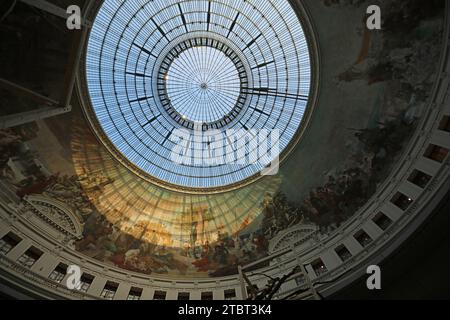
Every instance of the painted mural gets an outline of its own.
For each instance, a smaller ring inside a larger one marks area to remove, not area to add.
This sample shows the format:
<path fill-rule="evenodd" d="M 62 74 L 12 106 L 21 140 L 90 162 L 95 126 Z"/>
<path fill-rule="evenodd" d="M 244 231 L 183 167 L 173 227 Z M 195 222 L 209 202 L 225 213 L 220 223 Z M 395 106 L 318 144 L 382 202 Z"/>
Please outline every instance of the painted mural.
<path fill-rule="evenodd" d="M 346 138 L 338 147 L 346 150 L 346 156 L 336 161 L 333 167 L 317 164 L 323 174 L 311 177 L 307 188 L 302 186 L 303 180 L 292 177 L 289 170 L 301 170 L 301 159 L 295 155 L 291 165 L 278 176 L 266 178 L 240 190 L 218 195 L 184 195 L 164 190 L 140 179 L 117 163 L 91 132 L 80 110 L 76 110 L 61 123 L 52 119 L 10 129 L 0 130 L 0 179 L 18 201 L 27 195 L 40 194 L 60 200 L 73 210 L 83 228 L 83 238 L 73 244 L 73 249 L 109 265 L 144 274 L 192 277 L 219 277 L 237 274 L 237 265 L 244 265 L 267 256 L 271 240 L 288 229 L 300 224 L 313 224 L 319 226 L 323 235 L 332 232 L 355 214 L 374 193 L 392 169 L 410 139 L 427 104 L 439 58 L 442 23 L 440 6 L 433 0 L 428 8 L 423 1 L 383 1 L 383 12 L 387 13 L 385 25 L 386 32 L 378 34 L 361 33 L 358 25 L 354 33 L 361 50 L 354 53 L 355 63 L 343 66 L 335 75 L 335 90 L 348 87 L 357 92 L 362 88 L 376 87 L 377 103 L 360 105 L 365 116 L 351 126 L 336 126 L 327 130 L 329 137 L 337 135 L 336 130 L 344 131 Z M 321 10 L 346 10 L 364 7 L 365 1 L 322 0 Z M 52 153 L 65 153 L 56 166 Z M 55 142 L 43 153 L 42 146 L 50 139 Z M 61 134 L 61 127 L 70 128 L 70 134 Z"/>

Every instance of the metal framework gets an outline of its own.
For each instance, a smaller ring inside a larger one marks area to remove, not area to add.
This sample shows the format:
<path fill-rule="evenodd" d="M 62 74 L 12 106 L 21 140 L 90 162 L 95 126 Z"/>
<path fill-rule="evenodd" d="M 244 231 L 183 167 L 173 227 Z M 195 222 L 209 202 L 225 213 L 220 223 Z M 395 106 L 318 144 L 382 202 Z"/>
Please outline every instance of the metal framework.
<path fill-rule="evenodd" d="M 179 128 L 192 128 L 195 121 L 200 121 L 205 129 L 238 130 L 264 130 L 280 132 L 279 149 L 274 155 L 270 150 L 259 158 L 269 155 L 274 159 L 291 149 L 304 125 L 305 115 L 308 111 L 313 77 L 309 43 L 298 15 L 288 1 L 245 1 L 225 2 L 214 0 L 154 1 L 112 1 L 106 0 L 98 11 L 89 39 L 86 60 L 86 79 L 89 95 L 85 110 L 94 129 L 108 149 L 116 158 L 138 175 L 159 185 L 178 191 L 196 192 L 223 191 L 258 179 L 267 162 L 245 160 L 246 164 L 194 165 L 175 164 L 171 157 L 177 140 L 172 134 Z M 266 143 L 254 138 L 238 152 L 248 158 L 258 144 Z M 197 80 L 206 75 L 217 75 L 222 73 L 222 85 Z M 229 143 L 222 134 L 222 144 L 203 150 L 212 154 L 221 153 L 220 147 Z M 188 54 L 193 55 L 196 49 L 203 66 L 189 63 Z M 174 79 L 174 70 L 183 65 L 182 79 Z M 187 48 L 188 41 L 195 41 L 199 48 Z M 216 43 L 208 56 L 204 53 L 211 47 L 207 41 Z M 186 47 L 174 54 L 179 45 Z M 222 69 L 218 64 L 229 66 L 227 70 Z"/>
<path fill-rule="evenodd" d="M 236 119 L 244 108 L 247 96 L 243 89 L 248 87 L 248 78 L 246 69 L 239 57 L 231 48 L 216 40 L 204 37 L 206 38 L 195 38 L 184 41 L 173 48 L 163 61 L 158 73 L 158 91 L 160 100 L 166 111 L 180 125 L 189 129 L 193 130 L 197 124 L 201 124 L 204 129 L 221 129 Z"/>
<path fill-rule="evenodd" d="M 28 5 L 44 11 L 53 15 L 59 17 L 63 19 L 67 19 L 69 16 L 66 9 L 60 7 L 47 1 L 43 0 L 19 0 L 22 2 Z M 88 20 L 84 18 L 81 21 L 82 26 L 90 28 L 93 24 Z"/>
<path fill-rule="evenodd" d="M 63 114 L 70 112 L 72 108 L 70 104 L 72 97 L 76 79 L 78 73 L 79 65 L 85 45 L 90 24 L 87 19 L 82 19 L 84 28 L 80 31 L 74 31 L 73 41 L 67 65 L 68 65 L 64 78 L 64 89 L 59 101 L 54 100 L 5 79 L 0 79 L 0 87 L 15 93 L 15 94 L 27 97 L 33 100 L 39 105 L 44 107 L 34 110 L 6 116 L 0 117 L 0 129 L 4 129 Z M 42 10 L 59 17 L 66 18 L 68 17 L 66 10 L 48 2 L 43 0 L 20 0 L 24 3 Z M 91 6 L 89 1 L 86 10 Z"/>
<path fill-rule="evenodd" d="M 303 278 L 305 283 L 304 288 L 297 293 L 283 298 L 308 299 L 320 300 L 321 298 L 314 285 L 303 263 L 297 258 L 296 267 L 288 274 L 287 274 L 280 279 L 274 279 L 264 274 L 251 272 L 250 270 L 255 268 L 264 264 L 269 264 L 275 260 L 280 258 L 291 252 L 293 248 L 287 248 L 259 260 L 243 266 L 238 266 L 238 273 L 242 296 L 244 300 L 249 298 L 256 299 L 261 291 L 254 285 L 250 279 L 251 276 L 255 276 L 257 275 L 266 277 L 272 280 L 272 286 L 268 285 L 269 293 L 267 296 L 271 299 L 276 296 L 282 285 L 293 278 Z"/>

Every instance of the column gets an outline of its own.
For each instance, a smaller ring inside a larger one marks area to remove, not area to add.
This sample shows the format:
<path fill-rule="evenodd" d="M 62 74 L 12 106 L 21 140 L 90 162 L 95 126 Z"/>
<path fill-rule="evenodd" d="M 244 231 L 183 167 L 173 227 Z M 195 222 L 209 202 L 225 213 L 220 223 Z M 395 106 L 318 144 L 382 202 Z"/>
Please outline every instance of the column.
<path fill-rule="evenodd" d="M 390 202 L 388 202 L 382 207 L 381 211 L 394 221 L 396 221 L 400 219 L 403 216 L 404 212 L 404 211 Z"/>
<path fill-rule="evenodd" d="M 366 223 L 363 228 L 366 233 L 374 240 L 378 239 L 383 233 L 383 231 L 371 220 Z"/>
<path fill-rule="evenodd" d="M 243 293 L 241 287 L 237 287 L 239 288 L 236 288 L 236 296 L 235 300 L 244 300 L 248 298 L 246 295 L 244 299 Z"/>
<path fill-rule="evenodd" d="M 213 296 L 214 300 L 225 300 L 225 296 L 224 291 L 223 289 L 214 289 L 213 292 Z"/>
<path fill-rule="evenodd" d="M 127 283 L 123 282 L 121 283 L 120 283 L 116 293 L 114 297 L 114 300 L 127 300 L 129 293 L 131 289 L 131 285 Z"/>
<path fill-rule="evenodd" d="M 4 223 L 0 220 L 0 239 L 4 237 L 4 236 L 10 232 L 10 227 Z"/>
<path fill-rule="evenodd" d="M 359 253 L 363 250 L 363 247 L 352 237 L 347 237 L 343 242 L 343 243 L 345 246 L 353 256 L 357 255 Z"/>
<path fill-rule="evenodd" d="M 432 143 L 436 145 L 444 147 L 448 149 L 450 149 L 450 133 L 440 130 L 435 131 L 432 138 Z"/>
<path fill-rule="evenodd" d="M 147 287 L 145 288 L 144 288 L 142 293 L 141 300 L 153 300 L 155 290 Z"/>
<path fill-rule="evenodd" d="M 305 268 L 307 275 L 305 276 L 309 276 L 310 279 L 313 280 L 316 278 L 317 278 L 317 276 L 311 265 L 312 264 L 309 264 L 305 266 Z"/>
<path fill-rule="evenodd" d="M 93 281 L 87 293 L 93 296 L 101 297 L 100 296 L 106 284 L 107 280 L 96 276 Z"/>
<path fill-rule="evenodd" d="M 32 271 L 41 275 L 41 276 L 48 277 L 50 274 L 56 267 L 59 263 L 59 262 L 55 256 L 49 253 L 44 253 L 35 263 L 31 269 Z"/>
<path fill-rule="evenodd" d="M 190 293 L 190 300 L 195 301 L 200 301 L 201 299 L 201 292 L 202 290 L 198 288 L 197 288 L 193 291 L 189 291 Z M 206 291 L 210 291 L 208 290 L 203 290 Z"/>
<path fill-rule="evenodd" d="M 167 290 L 166 300 L 170 300 L 175 301 L 173 300 L 178 300 L 178 291 L 173 289 L 169 289 L 171 290 Z M 165 289 L 162 290 L 165 291 Z M 180 293 L 182 291 L 181 289 Z"/>
<path fill-rule="evenodd" d="M 30 248 L 32 244 L 30 240 L 26 239 L 24 239 L 7 254 L 7 258 L 11 259 L 11 260 L 15 261 L 25 252 Z"/>
<path fill-rule="evenodd" d="M 418 198 L 421 194 L 423 191 L 423 189 L 416 185 L 415 185 L 408 181 L 404 183 L 400 186 L 399 191 L 410 198 L 414 200 Z"/>
<path fill-rule="evenodd" d="M 329 250 L 325 252 L 324 252 L 321 258 L 326 267 L 328 271 L 330 271 L 336 268 L 340 265 L 341 265 L 341 261 L 334 250 Z"/>
<path fill-rule="evenodd" d="M 422 157 L 422 158 L 418 160 L 415 164 L 415 168 L 421 171 L 430 175 L 430 176 L 434 176 L 437 173 L 441 166 L 441 164 L 428 158 Z"/>

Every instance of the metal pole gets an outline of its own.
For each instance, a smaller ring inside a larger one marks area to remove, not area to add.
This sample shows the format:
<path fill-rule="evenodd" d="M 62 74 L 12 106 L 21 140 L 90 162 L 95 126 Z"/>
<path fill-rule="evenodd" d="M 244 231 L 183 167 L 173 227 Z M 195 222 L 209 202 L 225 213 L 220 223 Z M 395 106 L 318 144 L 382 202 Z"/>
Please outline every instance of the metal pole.
<path fill-rule="evenodd" d="M 299 258 L 297 258 L 297 262 L 301 269 L 301 271 L 303 274 L 306 282 L 315 300 L 321 300 L 310 278 L 305 267 L 304 266 L 301 262 Z"/>
<path fill-rule="evenodd" d="M 60 104 L 57 101 L 42 95 L 24 87 L 4 79 L 0 78 L 0 88 L 3 88 L 11 92 L 13 92 L 19 95 L 28 97 L 32 99 L 36 102 L 43 105 L 52 106 L 56 106 Z"/>
<path fill-rule="evenodd" d="M 82 23 L 85 28 L 81 31 L 76 32 L 72 43 L 71 54 L 68 60 L 68 66 L 64 80 L 64 87 L 61 99 L 61 102 L 48 98 L 33 91 L 3 79 L 0 79 L 0 86 L 8 90 L 28 97 L 40 104 L 49 107 L 31 111 L 0 117 L 0 129 L 8 128 L 66 113 L 72 110 L 70 105 L 80 62 L 87 38 L 88 32 L 88 27 L 92 26 L 91 22 L 83 18 Z M 24 3 L 59 17 L 66 19 L 70 16 L 66 10 L 44 0 L 19 0 Z"/>
<path fill-rule="evenodd" d="M 84 28 L 82 31 L 78 31 L 74 36 L 72 44 L 71 55 L 69 56 L 68 67 L 65 75 L 64 84 L 65 84 L 61 99 L 63 106 L 69 106 L 72 96 L 77 76 L 80 63 L 87 39 L 88 32 L 88 28 Z"/>
<path fill-rule="evenodd" d="M 79 63 L 84 49 L 89 29 L 93 24 L 82 16 L 82 24 L 85 28 L 81 31 L 76 31 L 71 50 L 71 54 L 67 65 L 69 66 L 65 74 L 63 95 L 61 99 L 61 104 L 66 107 L 70 104 L 76 79 L 78 72 Z M 69 15 L 66 10 L 44 0 L 20 0 L 24 3 L 62 18 L 67 19 Z M 90 7 L 90 3 L 88 3 L 86 10 Z"/>
<path fill-rule="evenodd" d="M 69 105 L 61 107 L 59 102 L 48 97 L 42 95 L 24 87 L 4 79 L 0 78 L 0 88 L 3 88 L 18 95 L 30 98 L 39 105 L 43 105 L 44 107 L 38 109 L 0 117 L 0 129 L 10 128 L 16 126 L 59 115 L 70 112 L 72 108 Z"/>
<path fill-rule="evenodd" d="M 241 287 L 242 300 L 246 300 L 248 297 L 245 282 L 243 273 L 242 266 L 239 265 L 238 268 L 239 276 L 239 280 Z"/>
<path fill-rule="evenodd" d="M 26 4 L 36 8 L 44 11 L 58 17 L 65 19 L 67 19 L 69 16 L 66 9 L 64 9 L 47 1 L 43 0 L 19 0 L 22 2 Z M 84 26 L 90 28 L 92 25 L 92 23 L 86 19 L 82 18 L 81 23 Z"/>
<path fill-rule="evenodd" d="M 39 120 L 44 119 L 63 114 L 67 113 L 71 111 L 71 107 L 69 106 L 67 107 L 48 107 L 26 112 L 19 113 L 11 115 L 0 117 L 0 129 L 9 128 L 28 123 Z"/>

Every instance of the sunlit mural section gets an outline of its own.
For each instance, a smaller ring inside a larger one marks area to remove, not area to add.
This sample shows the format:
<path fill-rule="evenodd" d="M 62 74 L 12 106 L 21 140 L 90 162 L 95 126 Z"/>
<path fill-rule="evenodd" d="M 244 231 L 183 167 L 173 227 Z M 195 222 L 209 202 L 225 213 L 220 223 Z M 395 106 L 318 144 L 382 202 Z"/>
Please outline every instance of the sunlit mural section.
<path fill-rule="evenodd" d="M 136 179 L 135 175 L 126 168 L 118 165 L 115 159 L 103 148 L 99 148 L 98 143 L 87 128 L 79 128 L 73 140 L 72 146 L 74 151 L 73 159 L 81 190 L 88 198 L 78 210 L 85 221 L 84 238 L 75 245 L 77 249 L 89 255 L 121 267 L 141 272 L 154 273 L 189 274 L 193 276 L 224 275 L 235 274 L 238 263 L 247 263 L 256 258 L 263 258 L 267 253 L 268 243 L 264 239 L 264 235 L 257 222 L 264 209 L 263 202 L 277 192 L 281 182 L 280 177 L 268 177 L 256 184 L 234 191 L 218 195 L 191 195 L 178 193 L 166 190 L 141 179 Z M 56 187 L 47 191 L 55 196 L 64 196 Z M 258 255 L 254 256 L 254 248 L 258 248 Z"/>

